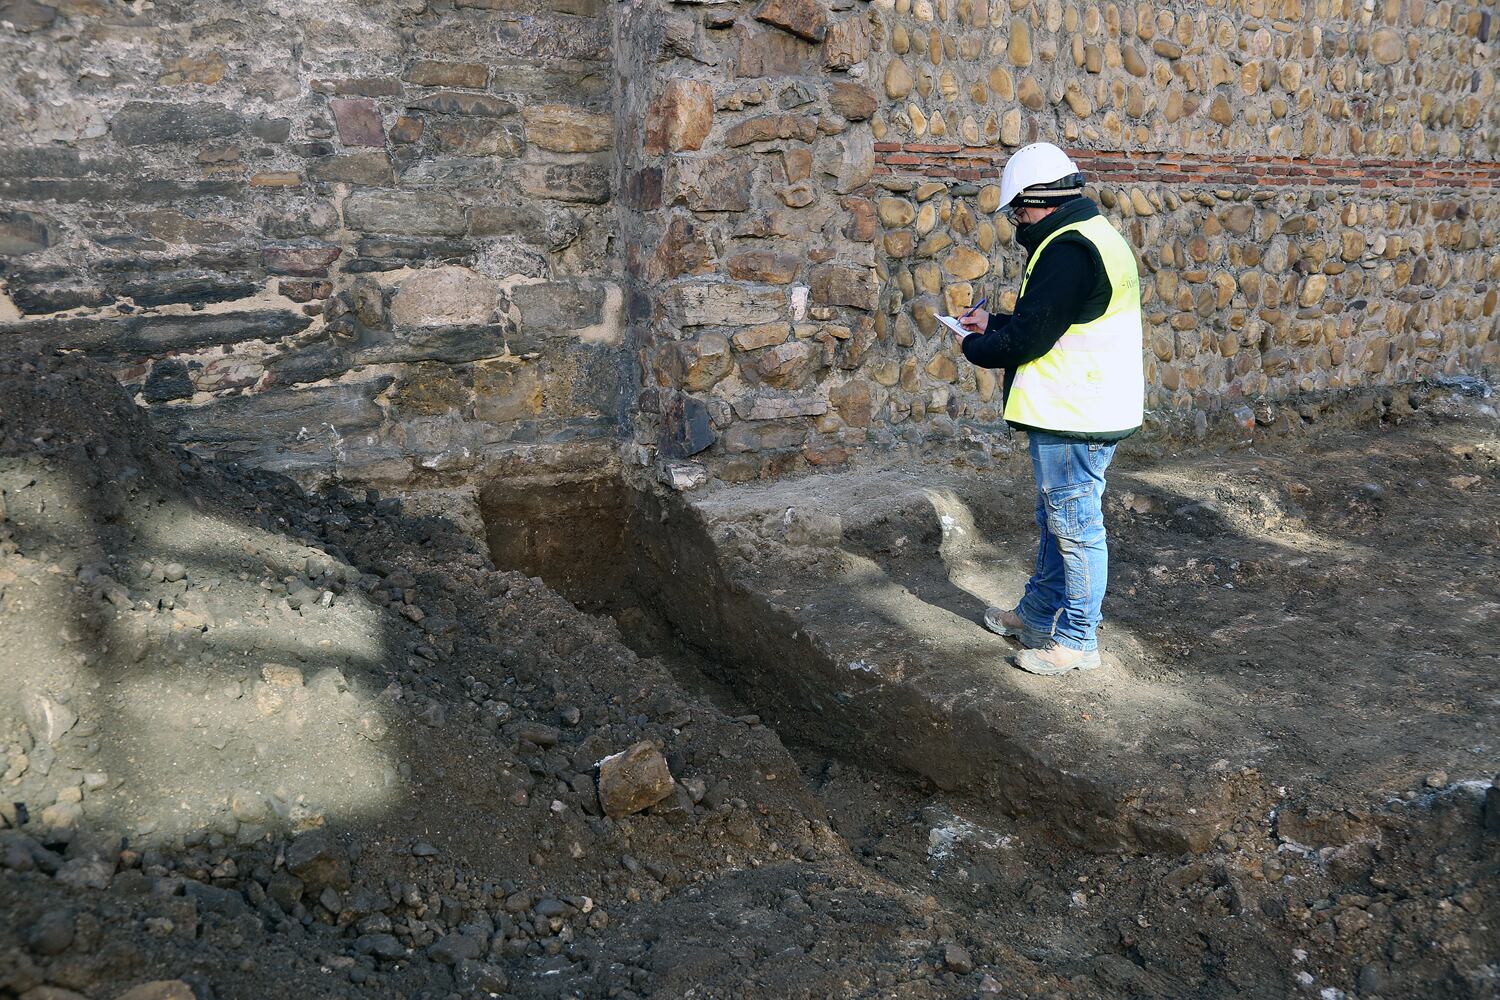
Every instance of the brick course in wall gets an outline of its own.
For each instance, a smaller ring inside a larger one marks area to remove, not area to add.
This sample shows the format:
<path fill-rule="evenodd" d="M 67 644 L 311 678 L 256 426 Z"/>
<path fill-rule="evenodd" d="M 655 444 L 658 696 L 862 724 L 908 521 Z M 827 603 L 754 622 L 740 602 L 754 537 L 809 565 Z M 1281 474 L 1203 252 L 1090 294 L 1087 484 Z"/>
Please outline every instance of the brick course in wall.
<path fill-rule="evenodd" d="M 1500 164 L 1402 160 L 1307 158 L 1243 155 L 1185 155 L 1159 151 L 1105 151 L 1069 149 L 1069 154 L 1093 183 L 1153 182 L 1264 185 L 1348 186 L 1365 189 L 1390 188 L 1500 189 Z M 875 144 L 876 173 L 974 181 L 996 181 L 1013 150 L 1006 148 L 967 147 L 958 144 L 881 142 Z"/>

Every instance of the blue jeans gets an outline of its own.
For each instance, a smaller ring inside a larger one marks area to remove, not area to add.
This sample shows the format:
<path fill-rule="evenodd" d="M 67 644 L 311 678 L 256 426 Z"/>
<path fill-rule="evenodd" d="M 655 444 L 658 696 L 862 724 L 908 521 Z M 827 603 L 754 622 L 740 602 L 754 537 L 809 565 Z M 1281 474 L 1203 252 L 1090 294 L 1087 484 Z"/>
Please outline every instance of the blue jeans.
<path fill-rule="evenodd" d="M 1029 450 L 1037 487 L 1036 519 L 1041 533 L 1035 569 L 1016 612 L 1034 637 L 1050 637 L 1062 646 L 1085 651 L 1097 649 L 1096 633 L 1107 583 L 1108 554 L 1102 508 L 1106 472 L 1115 451 L 1114 443 L 1086 443 L 1039 431 L 1029 431 Z"/>

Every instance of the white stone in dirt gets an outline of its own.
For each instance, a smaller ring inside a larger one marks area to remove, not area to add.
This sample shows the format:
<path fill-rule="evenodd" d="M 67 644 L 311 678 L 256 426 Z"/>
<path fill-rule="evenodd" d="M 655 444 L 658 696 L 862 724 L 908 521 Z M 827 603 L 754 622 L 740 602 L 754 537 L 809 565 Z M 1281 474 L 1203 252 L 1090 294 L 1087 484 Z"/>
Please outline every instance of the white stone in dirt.
<path fill-rule="evenodd" d="M 598 785 L 600 802 L 607 815 L 616 818 L 641 811 L 666 799 L 674 791 L 673 779 L 665 757 L 650 741 L 640 741 L 626 750 L 607 757 L 599 763 Z"/>
<path fill-rule="evenodd" d="M 267 663 L 262 666 L 262 675 L 266 683 L 279 687 L 286 688 L 302 687 L 304 683 L 304 676 L 300 668 L 274 663 Z"/>
<path fill-rule="evenodd" d="M 390 313 L 392 321 L 399 326 L 422 327 L 487 324 L 494 320 L 497 306 L 497 286 L 492 280 L 469 269 L 457 266 L 445 266 L 420 271 L 402 281 L 391 302 Z"/>
<path fill-rule="evenodd" d="M 658 471 L 658 480 L 678 492 L 690 490 L 702 485 L 707 481 L 708 475 L 706 468 L 696 463 L 686 462 L 672 462 L 663 464 Z"/>
<path fill-rule="evenodd" d="M 40 694 L 33 694 L 26 701 L 24 712 L 27 725 L 34 739 L 43 743 L 54 743 L 75 726 L 79 717 L 72 708 L 52 697 Z"/>
<path fill-rule="evenodd" d="M 269 811 L 264 797 L 252 790 L 241 789 L 235 792 L 231 799 L 231 811 L 235 818 L 242 823 L 258 823 L 264 819 Z"/>

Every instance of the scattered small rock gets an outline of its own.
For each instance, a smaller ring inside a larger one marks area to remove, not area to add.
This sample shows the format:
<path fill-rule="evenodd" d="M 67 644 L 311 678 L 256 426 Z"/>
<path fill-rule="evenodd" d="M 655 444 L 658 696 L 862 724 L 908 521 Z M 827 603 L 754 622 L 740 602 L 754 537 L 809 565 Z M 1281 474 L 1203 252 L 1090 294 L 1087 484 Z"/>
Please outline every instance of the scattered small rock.
<path fill-rule="evenodd" d="M 34 738 L 40 742 L 50 744 L 55 743 L 78 723 L 80 717 L 71 707 L 54 697 L 37 693 L 27 698 L 24 704 L 24 718 Z"/>
<path fill-rule="evenodd" d="M 600 803 L 606 814 L 616 818 L 641 811 L 665 799 L 672 793 L 673 781 L 666 759 L 654 745 L 647 741 L 642 741 L 619 753 L 610 756 L 600 762 L 598 784 Z"/>
<path fill-rule="evenodd" d="M 72 910 L 50 910 L 35 921 L 26 934 L 26 944 L 34 953 L 45 956 L 57 955 L 67 950 L 74 942 L 76 920 Z"/>
<path fill-rule="evenodd" d="M 301 668 L 274 663 L 267 663 L 262 666 L 261 674 L 265 682 L 279 688 L 298 688 L 304 686 L 304 676 Z"/>
<path fill-rule="evenodd" d="M 285 858 L 287 870 L 300 879 L 308 889 L 318 892 L 325 888 L 346 889 L 350 884 L 350 865 L 346 851 L 324 830 L 313 830 L 298 836 L 286 849 Z"/>
<path fill-rule="evenodd" d="M 955 943 L 950 943 L 944 949 L 944 963 L 950 970 L 959 975 L 966 975 L 974 970 L 974 963 L 968 952 L 961 946 Z"/>

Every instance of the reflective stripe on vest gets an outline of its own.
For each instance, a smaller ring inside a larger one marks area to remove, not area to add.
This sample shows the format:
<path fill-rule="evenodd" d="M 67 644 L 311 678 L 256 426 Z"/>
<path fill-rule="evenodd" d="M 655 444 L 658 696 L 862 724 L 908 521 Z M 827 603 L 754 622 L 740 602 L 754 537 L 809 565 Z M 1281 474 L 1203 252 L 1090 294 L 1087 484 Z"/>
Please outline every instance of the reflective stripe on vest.
<path fill-rule="evenodd" d="M 1031 257 L 1021 284 L 1022 295 L 1033 268 L 1051 242 L 1066 233 L 1077 232 L 1097 249 L 1113 293 L 1104 313 L 1095 320 L 1070 326 L 1046 356 L 1018 367 L 1004 411 L 1006 421 L 1046 430 L 1101 434 L 1131 430 L 1141 425 L 1144 400 L 1143 343 L 1139 275 L 1134 255 L 1126 241 L 1102 215 L 1063 227 L 1048 237 Z"/>

